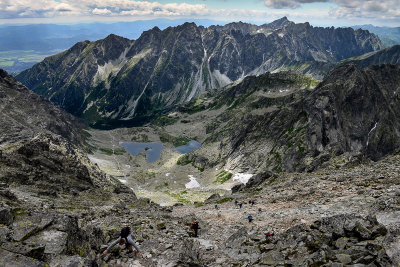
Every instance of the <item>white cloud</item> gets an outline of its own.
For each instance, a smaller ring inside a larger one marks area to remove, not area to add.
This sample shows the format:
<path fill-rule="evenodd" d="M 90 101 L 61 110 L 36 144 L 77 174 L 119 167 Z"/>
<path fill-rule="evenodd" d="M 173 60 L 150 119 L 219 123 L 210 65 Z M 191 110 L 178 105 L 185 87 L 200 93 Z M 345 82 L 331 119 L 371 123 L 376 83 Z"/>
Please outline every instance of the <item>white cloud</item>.
<path fill-rule="evenodd" d="M 92 14 L 97 15 L 109 15 L 113 13 L 109 10 L 105 8 L 103 9 L 101 9 L 96 8 L 92 10 Z"/>
<path fill-rule="evenodd" d="M 304 4 L 311 3 L 329 3 L 332 7 L 329 13 L 331 19 L 351 21 L 357 22 L 362 18 L 364 23 L 369 19 L 373 19 L 373 21 L 386 21 L 397 22 L 398 26 L 400 23 L 400 0 L 387 0 L 383 1 L 367 0 L 263 0 L 266 6 L 273 9 L 295 9 L 300 7 Z M 290 16 L 293 16 L 292 11 Z"/>
<path fill-rule="evenodd" d="M 166 4 L 162 4 L 157 2 L 122 0 L 63 0 L 59 3 L 54 0 L 20 0 L 16 1 L 4 0 L 0 0 L 0 18 L 25 17 L 39 17 L 44 16 L 71 15 L 71 14 L 84 16 L 91 15 L 103 15 L 142 16 L 150 15 L 155 16 L 187 16 L 196 15 L 203 16 L 212 12 L 203 4 L 172 3 Z"/>
<path fill-rule="evenodd" d="M 43 0 L 39 1 L 35 0 L 20 0 L 16 1 L 8 0 L 0 0 L 0 18 L 26 17 L 44 17 L 61 15 L 82 14 L 75 6 L 69 4 L 68 1 L 61 2 L 57 2 L 53 0 Z"/>
<path fill-rule="evenodd" d="M 400 24 L 400 4 L 399 0 L 372 1 L 370 0 L 334 0 L 332 1 L 338 4 L 338 9 L 331 9 L 331 15 L 340 18 L 354 19 L 365 18 L 369 18 L 387 20 L 397 20 Z"/>
<path fill-rule="evenodd" d="M 165 17 L 172 18 L 207 18 L 223 20 L 263 21 L 268 22 L 286 15 L 292 20 L 299 22 L 309 21 L 313 23 L 319 23 L 329 24 L 333 21 L 344 21 L 357 23 L 362 18 L 369 23 L 389 21 L 393 24 L 400 25 L 400 0 L 375 1 L 371 0 L 261 0 L 268 8 L 256 10 L 242 9 L 229 9 L 230 0 L 226 0 L 227 9 L 212 9 L 207 7 L 207 1 L 203 1 L 199 4 L 189 3 L 173 3 L 163 4 L 158 2 L 126 0 L 5 0 L 0 0 L 0 20 L 10 20 L 18 18 L 34 21 L 45 18 L 49 19 L 53 18 L 58 20 L 75 18 L 88 20 L 102 16 L 102 19 L 125 20 L 160 18 Z M 307 8 L 295 9 L 307 3 L 329 3 L 331 10 L 326 9 L 320 10 Z"/>
<path fill-rule="evenodd" d="M 326 2 L 329 0 L 264 0 L 264 2 L 267 7 L 279 9 L 286 8 L 297 8 L 302 4 L 306 3 L 321 2 Z"/>

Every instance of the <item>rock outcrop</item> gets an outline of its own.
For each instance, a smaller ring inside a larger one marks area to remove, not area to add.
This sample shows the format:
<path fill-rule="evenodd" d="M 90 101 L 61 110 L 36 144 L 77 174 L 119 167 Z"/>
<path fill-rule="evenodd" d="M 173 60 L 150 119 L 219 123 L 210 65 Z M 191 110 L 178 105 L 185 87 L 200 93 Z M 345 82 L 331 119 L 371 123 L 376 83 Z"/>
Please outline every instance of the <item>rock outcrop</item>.
<path fill-rule="evenodd" d="M 259 26 L 242 23 L 232 23 L 225 26 L 198 27 L 193 23 L 186 23 L 177 27 L 170 27 L 162 31 L 156 27 L 144 33 L 135 41 L 112 35 L 95 42 L 86 41 L 77 44 L 63 53 L 47 58 L 42 62 L 18 75 L 17 78 L 35 92 L 44 96 L 71 113 L 84 118 L 92 124 L 101 127 L 114 127 L 120 125 L 133 125 L 147 121 L 160 109 L 188 101 L 207 90 L 218 88 L 249 75 L 257 75 L 269 71 L 290 69 L 320 78 L 337 62 L 343 59 L 381 49 L 382 45 L 378 37 L 366 31 L 347 28 L 327 28 L 313 27 L 308 23 L 295 24 L 282 17 L 281 20 Z"/>
<path fill-rule="evenodd" d="M 387 231 L 385 227 L 377 222 L 376 218 L 372 217 L 363 218 L 352 215 L 340 215 L 315 221 L 310 227 L 303 225 L 295 226 L 284 233 L 273 237 L 269 241 L 268 239 L 259 246 L 260 250 L 264 252 L 257 264 L 271 266 L 277 266 L 283 263 L 288 265 L 301 266 L 313 266 L 317 265 L 338 266 L 353 264 L 357 264 L 381 266 L 391 266 L 393 263 L 386 253 L 383 244 Z"/>
<path fill-rule="evenodd" d="M 4 145 L 8 143 L 14 143 L 24 139 L 29 139 L 40 133 L 53 133 L 59 135 L 76 145 L 83 145 L 85 136 L 82 130 L 85 126 L 84 122 L 76 118 L 56 107 L 49 101 L 43 97 L 32 92 L 3 70 L 0 69 L 0 108 L 2 116 L 0 118 L 1 129 L 0 136 L 0 145 Z"/>
<path fill-rule="evenodd" d="M 226 88 L 217 94 L 208 94 L 196 102 L 191 102 L 180 109 L 181 112 L 201 112 L 206 115 L 207 110 L 219 109 L 221 113 L 206 126 L 207 138 L 202 148 L 186 156 L 181 160 L 203 168 L 210 168 L 222 162 L 234 169 L 258 173 L 268 169 L 275 172 L 288 171 L 311 171 L 328 165 L 339 156 L 345 163 L 361 161 L 365 158 L 376 160 L 399 150 L 399 100 L 397 96 L 400 82 L 400 65 L 377 65 L 362 69 L 353 63 L 337 66 L 314 90 L 315 83 L 311 79 L 291 73 L 264 74 L 257 77 L 248 77 L 240 84 Z M 218 150 L 210 148 L 218 146 Z"/>
<path fill-rule="evenodd" d="M 68 266 L 72 264 L 81 264 L 81 266 L 91 266 L 94 261 L 88 255 L 105 242 L 105 237 L 97 227 L 81 227 L 78 222 L 96 203 L 115 197 L 120 201 L 135 203 L 137 199 L 134 193 L 112 177 L 108 177 L 95 165 L 90 161 L 82 150 L 84 144 L 83 123 L 54 106 L 51 102 L 35 94 L 23 86 L 5 72 L 0 69 L 0 105 L 2 112 L 1 123 L 0 157 L 0 266 Z M 79 211 L 81 218 L 68 210 Z"/>

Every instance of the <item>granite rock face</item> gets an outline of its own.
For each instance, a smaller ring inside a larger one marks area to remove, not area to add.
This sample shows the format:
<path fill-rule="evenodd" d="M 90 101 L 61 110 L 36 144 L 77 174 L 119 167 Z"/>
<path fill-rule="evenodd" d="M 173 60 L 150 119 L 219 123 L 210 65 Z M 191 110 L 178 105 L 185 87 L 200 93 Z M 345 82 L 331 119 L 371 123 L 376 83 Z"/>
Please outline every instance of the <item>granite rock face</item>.
<path fill-rule="evenodd" d="M 248 77 L 239 84 L 225 88 L 218 93 L 206 94 L 196 102 L 192 102 L 180 108 L 181 113 L 202 112 L 206 114 L 208 110 L 220 110 L 220 114 L 206 124 L 207 138 L 202 148 L 184 156 L 182 162 L 191 162 L 195 167 L 209 168 L 224 163 L 234 169 L 258 173 L 268 170 L 276 172 L 289 171 L 309 171 L 328 166 L 333 162 L 340 159 L 344 165 L 353 162 L 358 162 L 366 158 L 377 160 L 386 155 L 395 153 L 399 148 L 399 97 L 397 97 L 400 81 L 400 65 L 376 65 L 362 69 L 354 64 L 344 64 L 337 67 L 318 85 L 308 78 L 292 73 L 263 74 L 257 77 Z M 218 146 L 219 150 L 211 149 Z"/>
<path fill-rule="evenodd" d="M 347 28 L 326 28 L 312 27 L 309 23 L 296 24 L 283 17 L 281 20 L 259 26 L 243 23 L 232 23 L 225 26 L 198 27 L 193 23 L 186 23 L 175 28 L 170 27 L 162 31 L 156 27 L 143 33 L 137 40 L 130 40 L 113 35 L 95 42 L 86 41 L 77 44 L 65 52 L 51 57 L 18 75 L 17 79 L 37 93 L 44 96 L 74 115 L 84 118 L 91 123 L 100 127 L 136 124 L 147 119 L 163 108 L 188 101 L 205 91 L 221 87 L 249 75 L 257 75 L 269 71 L 292 69 L 321 79 L 334 64 L 343 59 L 381 49 L 382 45 L 378 37 L 366 31 Z"/>
<path fill-rule="evenodd" d="M 0 144 L 11 143 L 16 142 L 22 139 L 30 138 L 34 137 L 36 133 L 53 133 L 63 137 L 72 143 L 78 145 L 84 143 L 84 137 L 82 130 L 85 126 L 84 122 L 57 108 L 51 102 L 40 96 L 32 92 L 3 70 L 0 69 L 0 108 L 2 116 L 0 118 L 1 129 L 0 138 Z"/>

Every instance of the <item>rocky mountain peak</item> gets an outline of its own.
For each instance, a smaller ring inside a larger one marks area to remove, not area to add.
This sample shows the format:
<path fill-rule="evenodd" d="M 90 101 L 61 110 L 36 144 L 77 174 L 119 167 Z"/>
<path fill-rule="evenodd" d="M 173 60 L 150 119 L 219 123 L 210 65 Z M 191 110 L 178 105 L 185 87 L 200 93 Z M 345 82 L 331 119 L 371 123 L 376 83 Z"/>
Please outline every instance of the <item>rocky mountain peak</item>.
<path fill-rule="evenodd" d="M 161 30 L 158 26 L 154 26 L 153 28 L 149 30 L 144 32 L 144 33 L 147 32 L 161 32 Z"/>
<path fill-rule="evenodd" d="M 109 34 L 108 36 L 103 39 L 106 42 L 118 42 L 122 40 L 127 40 L 129 39 L 113 34 Z"/>
<path fill-rule="evenodd" d="M 290 24 L 295 24 L 292 21 L 288 20 L 289 19 L 285 16 L 272 22 L 267 24 L 262 25 L 264 26 L 273 29 L 277 29 L 282 28 L 287 25 Z"/>

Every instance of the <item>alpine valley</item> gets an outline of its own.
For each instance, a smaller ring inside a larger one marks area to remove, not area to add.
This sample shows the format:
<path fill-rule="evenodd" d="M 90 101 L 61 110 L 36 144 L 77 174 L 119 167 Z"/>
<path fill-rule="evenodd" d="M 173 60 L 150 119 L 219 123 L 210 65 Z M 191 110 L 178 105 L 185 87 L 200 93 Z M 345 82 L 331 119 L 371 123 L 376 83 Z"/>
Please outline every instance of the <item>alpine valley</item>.
<path fill-rule="evenodd" d="M 0 69 L 0 109 L 2 113 L 0 139 L 0 266 L 314 266 L 400 266 L 400 45 L 384 48 L 380 39 L 369 31 L 359 29 L 314 27 L 307 23 L 296 24 L 284 18 L 260 26 L 239 22 L 205 28 L 190 22 L 160 31 L 156 26 L 133 41 L 113 34 L 96 42 L 84 41 L 59 54 L 47 58 L 14 78 Z M 137 256 L 116 245 L 106 256 L 103 252 L 125 224 L 131 226 L 142 254 Z M 142 145 L 143 149 L 139 155 L 127 152 L 126 144 Z M 200 223 L 199 237 L 194 237 L 189 227 L 194 220 Z M 156 151 L 154 144 L 161 145 L 159 156 L 150 162 L 148 153 Z M 179 149 L 194 142 L 199 145 L 187 151 Z"/>

